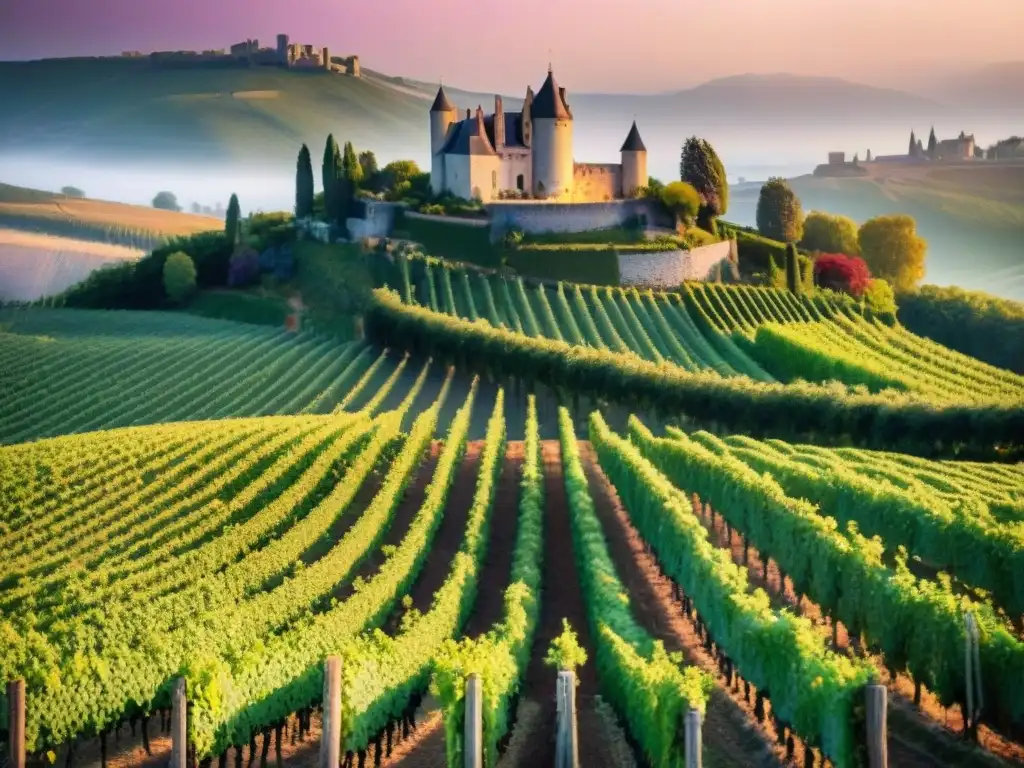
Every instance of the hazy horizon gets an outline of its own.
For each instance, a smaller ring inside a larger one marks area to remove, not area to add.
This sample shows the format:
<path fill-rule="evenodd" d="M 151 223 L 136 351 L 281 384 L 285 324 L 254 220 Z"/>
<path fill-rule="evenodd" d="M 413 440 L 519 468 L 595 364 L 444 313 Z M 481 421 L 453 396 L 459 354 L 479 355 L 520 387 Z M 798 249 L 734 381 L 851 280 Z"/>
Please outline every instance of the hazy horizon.
<path fill-rule="evenodd" d="M 804 0 L 779 0 L 770 4 L 734 0 L 693 8 L 660 0 L 637 0 L 618 12 L 601 17 L 586 0 L 519 0 L 516 13 L 495 13 L 490 4 L 448 0 L 426 4 L 405 0 L 387 0 L 345 8 L 323 0 L 295 0 L 287 5 L 269 0 L 221 0 L 215 6 L 195 0 L 145 7 L 137 0 L 92 0 L 88 5 L 67 0 L 9 0 L 0 25 L 0 61 L 72 56 L 117 55 L 123 50 L 212 49 L 253 37 L 270 46 L 278 32 L 288 33 L 292 40 L 329 46 L 336 55 L 358 54 L 364 66 L 390 74 L 430 81 L 441 79 L 467 89 L 518 93 L 552 62 L 560 78 L 576 92 L 645 93 L 689 87 L 711 79 L 747 73 L 833 76 L 873 85 L 900 88 L 928 87 L 957 71 L 1020 59 L 1019 31 L 1024 25 L 1024 3 L 1019 0 L 975 0 L 968 14 L 955 4 L 924 6 L 915 0 L 838 0 L 810 5 Z M 453 33 L 452 24 L 473 34 Z M 954 66 L 948 51 L 956 51 Z"/>

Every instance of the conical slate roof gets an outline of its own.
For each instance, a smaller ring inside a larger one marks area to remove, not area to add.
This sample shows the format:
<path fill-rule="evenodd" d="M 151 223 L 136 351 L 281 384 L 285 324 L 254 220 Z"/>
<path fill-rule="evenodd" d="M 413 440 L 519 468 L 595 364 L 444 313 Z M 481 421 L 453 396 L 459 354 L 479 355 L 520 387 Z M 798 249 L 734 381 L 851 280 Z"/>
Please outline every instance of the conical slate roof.
<path fill-rule="evenodd" d="M 437 94 L 431 108 L 430 112 L 445 112 L 454 111 L 455 109 L 454 105 L 449 101 L 447 96 L 444 91 L 443 86 L 439 86 Z"/>
<path fill-rule="evenodd" d="M 547 77 L 534 99 L 531 109 L 531 118 L 545 118 L 572 119 L 572 116 L 562 98 L 559 89 L 550 70 Z"/>
<path fill-rule="evenodd" d="M 463 155 L 496 155 L 487 133 L 482 108 L 478 106 L 476 115 L 465 119 L 453 125 L 442 151 L 446 154 Z"/>
<path fill-rule="evenodd" d="M 634 151 L 639 151 L 646 152 L 646 148 L 640 136 L 635 120 L 634 120 L 631 128 L 619 152 Z"/>

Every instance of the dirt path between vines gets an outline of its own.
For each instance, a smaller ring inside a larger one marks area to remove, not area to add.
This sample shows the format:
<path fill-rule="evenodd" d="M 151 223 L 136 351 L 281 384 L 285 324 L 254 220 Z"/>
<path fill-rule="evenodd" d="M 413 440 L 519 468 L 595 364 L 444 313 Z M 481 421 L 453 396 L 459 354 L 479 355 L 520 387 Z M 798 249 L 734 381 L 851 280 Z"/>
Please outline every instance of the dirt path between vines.
<path fill-rule="evenodd" d="M 478 583 L 478 590 L 472 611 L 461 636 L 478 637 L 491 629 L 495 623 L 501 620 L 504 606 L 504 592 L 509 580 L 517 526 L 520 470 L 524 455 L 522 442 L 508 442 L 497 483 L 490 523 L 489 538 Z M 446 751 L 443 718 L 435 700 L 428 694 L 417 714 L 418 727 L 410 737 L 400 744 L 381 765 L 395 768 L 432 768 L 445 765 Z"/>
<path fill-rule="evenodd" d="M 655 638 L 662 641 L 669 652 L 681 651 L 688 663 L 699 667 L 715 676 L 717 685 L 709 700 L 702 727 L 705 763 L 715 768 L 763 768 L 784 763 L 784 751 L 772 745 L 769 735 L 733 699 L 713 659 L 703 648 L 703 644 L 683 614 L 678 601 L 674 599 L 671 580 L 662 575 L 655 559 L 634 527 L 613 486 L 599 465 L 596 453 L 591 443 L 581 441 L 579 445 L 581 459 L 596 513 L 602 525 L 606 541 L 617 573 L 627 590 L 634 619 Z"/>
<path fill-rule="evenodd" d="M 531 656 L 521 690 L 517 720 L 508 749 L 499 764 L 505 768 L 538 768 L 554 765 L 555 705 L 556 671 L 544 664 L 544 657 L 552 640 L 562 632 L 562 618 L 568 619 L 588 655 L 588 661 L 579 671 L 577 695 L 577 715 L 580 764 L 592 768 L 616 765 L 610 758 L 610 746 L 604 736 L 607 725 L 595 708 L 594 698 L 598 693 L 596 655 L 587 620 L 579 576 L 575 564 L 568 506 L 563 477 L 561 451 L 558 441 L 542 441 L 545 506 L 544 551 L 540 615 Z"/>

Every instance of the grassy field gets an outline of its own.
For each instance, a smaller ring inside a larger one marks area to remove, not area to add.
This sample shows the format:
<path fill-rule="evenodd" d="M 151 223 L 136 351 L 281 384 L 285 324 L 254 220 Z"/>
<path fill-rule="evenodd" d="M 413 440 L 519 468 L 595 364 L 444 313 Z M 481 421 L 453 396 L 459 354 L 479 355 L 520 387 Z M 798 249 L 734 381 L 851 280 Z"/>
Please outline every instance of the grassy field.
<path fill-rule="evenodd" d="M 142 251 L 118 245 L 59 237 L 51 235 L 0 228 L 0 301 L 31 301 L 56 294 L 81 281 L 93 271 L 106 265 L 135 260 L 142 255 Z"/>
<path fill-rule="evenodd" d="M 166 238 L 222 228 L 223 224 L 219 219 L 187 213 L 92 199 L 70 198 L 62 194 L 24 188 L 0 183 L 0 225 L 6 223 L 17 229 L 30 229 L 63 235 L 72 233 L 76 239 L 95 239 L 107 232 L 111 236 L 134 233 L 141 237 Z"/>

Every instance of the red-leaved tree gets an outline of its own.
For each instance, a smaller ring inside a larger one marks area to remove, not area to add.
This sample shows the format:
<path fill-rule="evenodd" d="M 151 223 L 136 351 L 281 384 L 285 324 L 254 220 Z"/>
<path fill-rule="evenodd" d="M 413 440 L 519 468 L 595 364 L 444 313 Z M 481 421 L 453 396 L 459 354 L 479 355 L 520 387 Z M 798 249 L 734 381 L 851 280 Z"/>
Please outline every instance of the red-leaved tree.
<path fill-rule="evenodd" d="M 841 254 L 820 254 L 815 259 L 814 264 L 815 282 L 820 287 L 848 293 L 858 298 L 863 295 L 871 278 L 870 271 L 865 261 L 858 257 L 852 257 Z"/>

